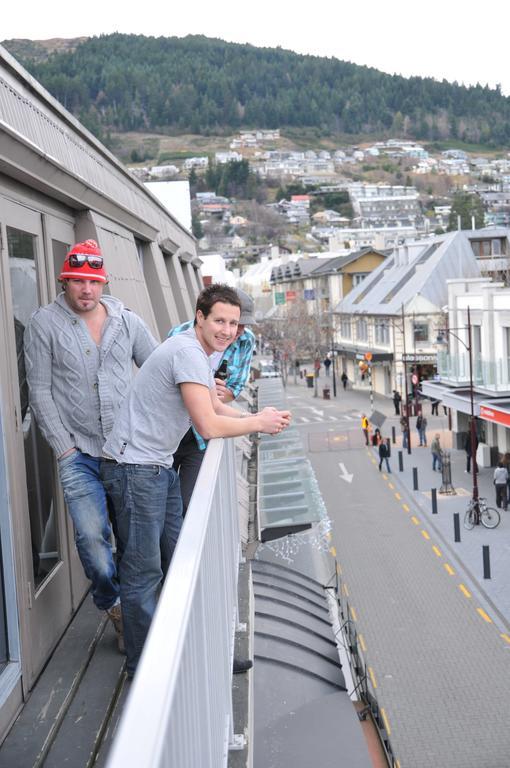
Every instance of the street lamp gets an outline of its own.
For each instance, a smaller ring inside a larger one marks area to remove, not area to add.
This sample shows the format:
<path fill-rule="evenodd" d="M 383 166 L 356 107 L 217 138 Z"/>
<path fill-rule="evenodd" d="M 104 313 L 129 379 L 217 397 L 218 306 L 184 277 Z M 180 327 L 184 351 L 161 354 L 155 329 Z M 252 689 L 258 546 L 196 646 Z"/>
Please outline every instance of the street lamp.
<path fill-rule="evenodd" d="M 469 366 L 470 417 L 470 435 L 472 466 L 472 499 L 475 511 L 475 524 L 479 524 L 480 520 L 478 478 L 476 455 L 477 444 L 476 443 L 476 431 L 474 405 L 473 368 L 472 353 L 472 329 L 470 315 L 470 308 L 468 305 L 467 310 L 467 321 L 468 343 L 466 344 L 454 331 L 463 329 L 459 328 L 450 328 L 438 329 L 438 333 L 437 344 L 446 344 L 446 337 L 449 333 L 460 342 L 468 352 Z"/>
<path fill-rule="evenodd" d="M 403 344 L 403 354 L 402 358 L 404 373 L 405 401 L 405 415 L 407 435 L 407 451 L 409 455 L 412 453 L 411 448 L 411 436 L 409 418 L 409 402 L 408 385 L 406 356 L 406 340 L 405 327 L 404 304 L 401 307 L 402 323 L 401 328 L 393 319 L 392 322 L 393 326 L 397 328 L 402 334 Z"/>

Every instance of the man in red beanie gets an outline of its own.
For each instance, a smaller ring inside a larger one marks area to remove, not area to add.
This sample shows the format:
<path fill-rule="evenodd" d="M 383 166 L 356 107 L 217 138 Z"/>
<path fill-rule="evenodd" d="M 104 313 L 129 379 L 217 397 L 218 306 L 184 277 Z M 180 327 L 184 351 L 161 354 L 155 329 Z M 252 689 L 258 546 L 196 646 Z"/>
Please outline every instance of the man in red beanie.
<path fill-rule="evenodd" d="M 113 425 L 114 417 L 133 379 L 133 360 L 139 368 L 158 344 L 143 320 L 123 306 L 118 299 L 102 294 L 108 279 L 100 249 L 93 239 L 72 246 L 65 259 L 59 278 L 63 289 L 54 302 L 37 310 L 31 317 L 25 333 L 25 354 L 31 406 L 41 431 L 54 452 L 66 503 L 74 524 L 78 552 L 87 577 L 91 580 L 93 601 L 99 609 L 106 610 L 116 629 L 120 650 L 123 650 L 122 622 L 117 574 L 111 546 L 111 529 L 106 495 L 99 475 L 99 468 L 103 445 Z"/>

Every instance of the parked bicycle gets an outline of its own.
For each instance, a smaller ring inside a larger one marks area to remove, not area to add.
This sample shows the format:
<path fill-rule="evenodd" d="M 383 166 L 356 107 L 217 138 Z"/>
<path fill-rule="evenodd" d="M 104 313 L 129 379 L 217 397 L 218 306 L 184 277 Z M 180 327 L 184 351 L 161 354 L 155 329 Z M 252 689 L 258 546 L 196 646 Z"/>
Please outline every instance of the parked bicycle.
<path fill-rule="evenodd" d="M 491 529 L 497 527 L 500 522 L 500 514 L 497 509 L 488 506 L 487 499 L 481 496 L 476 500 L 471 498 L 464 518 L 464 527 L 470 531 L 474 526 L 481 523 L 485 527 Z"/>

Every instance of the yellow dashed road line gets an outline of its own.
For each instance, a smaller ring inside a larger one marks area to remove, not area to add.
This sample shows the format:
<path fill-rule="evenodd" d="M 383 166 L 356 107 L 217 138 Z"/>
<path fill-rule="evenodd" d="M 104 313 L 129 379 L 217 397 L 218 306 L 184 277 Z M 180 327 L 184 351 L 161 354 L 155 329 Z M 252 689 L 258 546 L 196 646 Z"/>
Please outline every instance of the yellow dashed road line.
<path fill-rule="evenodd" d="M 510 636 L 507 634 L 500 634 L 501 638 L 508 644 L 510 644 Z"/>
<path fill-rule="evenodd" d="M 423 537 L 427 540 L 430 540 L 430 536 L 426 530 L 422 529 L 421 533 Z"/>
<path fill-rule="evenodd" d="M 455 572 L 453 568 L 447 563 L 445 563 L 444 566 L 445 569 L 449 575 L 455 575 Z"/>
<path fill-rule="evenodd" d="M 358 637 L 359 641 L 362 651 L 366 653 L 366 649 L 367 650 L 363 635 L 362 634 L 358 634 Z"/>
<path fill-rule="evenodd" d="M 411 518 L 412 522 L 416 525 L 419 525 L 420 521 L 419 520 L 416 516 L 412 516 Z"/>
<path fill-rule="evenodd" d="M 377 683 L 373 669 L 369 665 L 368 669 L 369 675 L 374 689 L 377 689 Z"/>
<path fill-rule="evenodd" d="M 459 584 L 459 588 L 460 590 L 467 598 L 471 598 L 472 595 L 471 594 L 468 590 L 463 584 Z"/>
<path fill-rule="evenodd" d="M 349 594 L 348 588 L 345 582 L 342 584 L 342 588 L 344 593 L 348 598 Z"/>
<path fill-rule="evenodd" d="M 484 620 L 485 621 L 488 623 L 493 623 L 492 620 L 488 614 L 481 608 L 477 608 L 477 611 Z"/>
<path fill-rule="evenodd" d="M 388 736 L 391 735 L 391 730 L 387 716 L 384 708 L 381 708 L 381 713 Z"/>
<path fill-rule="evenodd" d="M 395 498 L 398 500 L 401 500 L 401 496 L 397 491 L 395 494 Z"/>
<path fill-rule="evenodd" d="M 354 621 L 358 621 L 357 616 L 355 609 L 351 606 L 350 609 L 351 615 Z"/>
<path fill-rule="evenodd" d="M 336 558 L 336 549 L 333 545 L 329 550 L 332 556 Z"/>
<path fill-rule="evenodd" d="M 442 554 L 440 550 L 437 546 L 433 545 L 432 548 L 434 552 L 437 556 L 438 557 L 442 557 Z"/>
<path fill-rule="evenodd" d="M 408 505 L 407 504 L 403 504 L 402 507 L 404 511 L 408 513 L 409 511 L 410 513 L 410 509 Z"/>
<path fill-rule="evenodd" d="M 388 487 L 392 490 L 394 490 L 394 486 L 395 487 L 391 482 L 388 482 Z"/>

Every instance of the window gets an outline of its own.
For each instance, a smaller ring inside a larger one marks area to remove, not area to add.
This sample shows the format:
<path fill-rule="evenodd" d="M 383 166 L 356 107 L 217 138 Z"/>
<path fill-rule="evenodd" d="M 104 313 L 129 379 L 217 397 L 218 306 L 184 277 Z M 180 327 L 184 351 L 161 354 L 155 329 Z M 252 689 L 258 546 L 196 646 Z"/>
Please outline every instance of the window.
<path fill-rule="evenodd" d="M 387 320 L 375 320 L 375 339 L 376 343 L 388 346 L 390 342 L 389 324 Z"/>
<path fill-rule="evenodd" d="M 506 367 L 507 381 L 510 381 L 510 327 L 503 327 L 504 343 L 504 350 L 506 362 Z"/>
<path fill-rule="evenodd" d="M 354 274 L 353 275 L 353 287 L 357 286 L 358 285 L 366 278 L 368 273 L 356 273 Z"/>
<path fill-rule="evenodd" d="M 55 505 L 52 468 L 53 460 L 51 449 L 44 439 L 32 415 L 29 403 L 25 368 L 23 332 L 32 312 L 39 308 L 39 298 L 37 285 L 36 266 L 37 238 L 33 234 L 9 227 L 7 227 L 7 243 L 13 303 L 15 333 L 18 363 L 18 378 L 28 494 L 28 511 L 30 526 L 32 549 L 32 561 L 35 586 L 38 587 L 61 560 L 58 530 L 54 510 Z M 66 247 L 62 243 L 62 248 L 57 249 L 60 255 Z"/>
<path fill-rule="evenodd" d="M 356 323 L 356 336 L 357 340 L 362 341 L 366 341 L 368 338 L 368 333 L 367 320 L 364 318 L 359 318 Z"/>
<path fill-rule="evenodd" d="M 473 325 L 472 328 L 472 333 L 473 355 L 473 361 L 478 361 L 481 357 L 481 326 Z"/>
<path fill-rule="evenodd" d="M 413 324 L 414 342 L 416 343 L 425 342 L 429 342 L 429 327 L 427 322 L 414 322 Z"/>
<path fill-rule="evenodd" d="M 350 339 L 351 337 L 351 323 L 349 318 L 346 318 L 341 320 L 341 337 L 346 338 Z"/>

